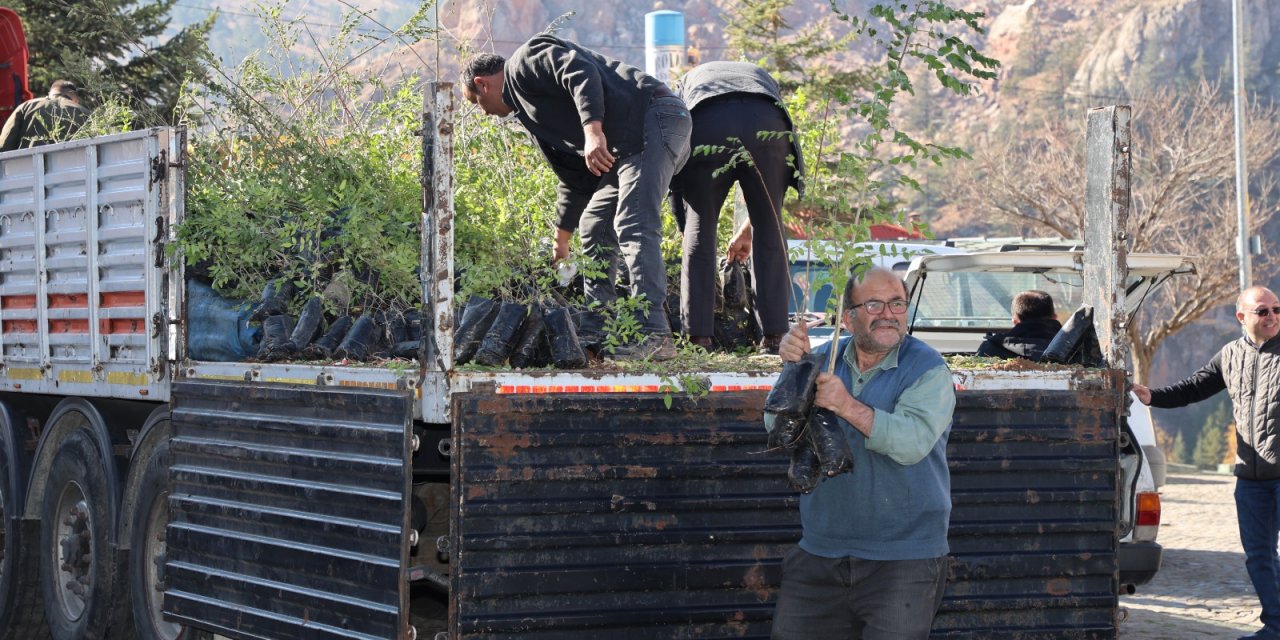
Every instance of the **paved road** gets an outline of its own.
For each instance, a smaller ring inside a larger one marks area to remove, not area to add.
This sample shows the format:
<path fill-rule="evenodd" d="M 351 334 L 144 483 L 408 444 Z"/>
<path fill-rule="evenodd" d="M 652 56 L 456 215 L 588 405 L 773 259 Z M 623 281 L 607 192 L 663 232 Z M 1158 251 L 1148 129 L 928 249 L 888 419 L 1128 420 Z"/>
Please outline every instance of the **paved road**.
<path fill-rule="evenodd" d="M 1170 474 L 1162 491 L 1162 523 L 1158 538 L 1164 549 L 1162 568 L 1150 584 L 1138 587 L 1137 594 L 1120 597 L 1122 622 L 1119 627 L 1121 640 L 1233 640 L 1257 628 L 1258 606 L 1244 568 L 1243 554 L 1238 540 L 1233 496 L 1234 480 L 1228 475 Z"/>

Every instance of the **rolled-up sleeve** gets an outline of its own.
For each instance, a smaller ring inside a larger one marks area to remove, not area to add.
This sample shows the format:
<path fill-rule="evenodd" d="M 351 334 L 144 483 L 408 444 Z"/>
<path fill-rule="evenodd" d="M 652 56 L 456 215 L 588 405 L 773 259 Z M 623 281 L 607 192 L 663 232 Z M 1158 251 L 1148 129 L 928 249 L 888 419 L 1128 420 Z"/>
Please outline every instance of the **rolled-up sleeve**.
<path fill-rule="evenodd" d="M 873 421 L 873 427 L 866 446 L 870 450 L 884 455 L 902 465 L 910 465 L 919 462 L 930 452 L 952 421 L 955 404 L 955 392 L 951 373 L 946 366 L 940 365 L 926 371 L 900 395 L 893 413 L 876 409 Z"/>

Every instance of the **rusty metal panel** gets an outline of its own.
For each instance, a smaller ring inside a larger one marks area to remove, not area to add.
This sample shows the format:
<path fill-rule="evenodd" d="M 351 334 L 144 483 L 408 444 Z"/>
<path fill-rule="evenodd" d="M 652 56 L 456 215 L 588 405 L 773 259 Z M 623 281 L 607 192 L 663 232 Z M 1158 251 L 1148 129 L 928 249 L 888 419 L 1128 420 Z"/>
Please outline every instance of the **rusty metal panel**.
<path fill-rule="evenodd" d="M 797 496 L 786 488 L 786 456 L 767 452 L 760 412 L 763 393 L 717 393 L 696 401 L 677 398 L 667 410 L 660 395 L 498 395 L 478 390 L 454 399 L 453 511 L 450 627 L 451 639 L 768 637 L 782 557 L 799 536 Z M 954 507 L 950 536 L 954 561 L 933 638 L 1111 638 L 1115 637 L 1117 394 L 1112 390 L 998 390 L 960 392 L 949 448 Z"/>
<path fill-rule="evenodd" d="M 1118 399 L 1123 396 L 1112 388 L 1094 391 L 996 390 L 960 391 L 947 453 L 951 475 L 953 508 L 949 534 L 953 563 L 944 600 L 933 629 L 933 638 L 1114 638 L 1116 634 L 1117 566 Z"/>
<path fill-rule="evenodd" d="M 764 392 L 719 392 L 697 400 L 674 396 L 668 410 L 661 394 L 533 395 L 461 394 L 454 399 L 453 509 L 451 564 L 450 638 L 543 638 L 767 638 L 783 553 L 799 538 L 798 497 L 785 486 L 786 456 L 768 453 L 761 420 Z"/>
<path fill-rule="evenodd" d="M 165 612 L 182 621 L 237 639 L 407 638 L 407 589 L 403 574 L 409 552 L 407 498 L 410 485 L 410 427 L 412 404 L 410 392 L 219 381 L 191 381 L 176 383 L 173 393 L 173 437 L 169 495 L 171 518 L 167 531 Z"/>
<path fill-rule="evenodd" d="M 1094 307 L 1094 326 L 1106 363 L 1118 369 L 1128 369 L 1131 351 L 1125 326 L 1129 318 L 1125 293 L 1129 244 L 1127 232 L 1131 206 L 1131 108 L 1126 105 L 1090 109 L 1087 118 L 1084 241 L 1084 304 Z"/>

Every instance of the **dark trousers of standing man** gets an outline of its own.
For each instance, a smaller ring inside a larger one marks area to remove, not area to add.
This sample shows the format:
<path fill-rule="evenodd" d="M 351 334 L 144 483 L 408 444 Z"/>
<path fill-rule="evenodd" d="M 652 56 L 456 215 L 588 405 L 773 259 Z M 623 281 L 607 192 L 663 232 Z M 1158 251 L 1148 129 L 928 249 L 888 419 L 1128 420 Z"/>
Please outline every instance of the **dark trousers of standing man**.
<path fill-rule="evenodd" d="M 667 293 L 667 278 L 661 251 L 661 228 L 660 207 L 672 176 L 684 165 L 690 154 L 689 138 L 691 122 L 683 101 L 663 90 L 664 95 L 656 94 L 648 106 L 644 122 L 644 148 L 642 152 L 619 158 L 611 171 L 605 173 L 580 219 L 579 228 L 584 250 L 590 257 L 606 261 L 606 278 L 585 280 L 586 300 L 607 306 L 615 302 L 616 258 L 620 255 L 628 271 L 632 296 L 644 295 L 650 306 L 642 324 L 646 334 L 666 335 L 671 332 L 663 306 Z M 584 333 L 599 333 L 601 321 L 598 314 L 585 321 Z"/>
<path fill-rule="evenodd" d="M 1280 634 L 1280 557 L 1277 553 L 1277 543 L 1280 536 L 1280 480 L 1252 480 L 1237 478 L 1234 492 L 1241 543 L 1246 555 L 1246 568 L 1260 602 L 1262 611 L 1260 618 L 1267 631 Z"/>
<path fill-rule="evenodd" d="M 941 602 L 945 584 L 947 557 L 914 560 L 876 561 L 849 557 L 827 558 L 813 555 L 796 546 L 784 559 L 782 583 L 775 611 L 771 635 L 772 640 L 927 640 L 934 616 Z"/>
<path fill-rule="evenodd" d="M 583 250 L 592 258 L 605 261 L 605 278 L 586 279 L 586 300 L 608 306 L 617 298 L 613 284 L 617 279 L 617 256 L 621 255 L 631 281 L 631 296 L 644 296 L 650 310 L 641 323 L 646 334 L 669 335 L 671 331 L 661 305 L 667 299 L 667 269 L 662 260 L 662 198 L 672 177 L 689 158 L 689 131 L 691 124 L 685 102 L 664 91 L 650 102 L 644 118 L 644 150 L 634 155 L 620 157 L 610 172 L 604 174 L 579 223 Z M 603 320 L 596 314 L 585 320 L 584 333 L 600 333 Z"/>
<path fill-rule="evenodd" d="M 794 170 L 787 162 L 792 149 L 790 138 L 778 135 L 762 141 L 757 133 L 791 131 L 783 112 L 771 98 L 758 94 L 738 93 L 711 98 L 699 104 L 694 112 L 691 146 L 712 145 L 731 147 L 729 152 L 706 155 L 695 152 L 673 186 L 684 201 L 688 212 L 684 227 L 681 312 L 685 331 L 690 336 L 714 336 L 715 281 L 718 273 L 717 223 L 723 204 L 735 181 L 740 185 L 753 228 L 751 265 L 756 311 L 764 335 L 781 335 L 788 331 L 788 293 L 790 289 L 787 251 L 779 230 L 784 194 Z M 743 162 L 716 175 L 717 170 L 724 169 L 737 145 L 728 139 L 737 138 L 753 158 L 755 167 Z"/>

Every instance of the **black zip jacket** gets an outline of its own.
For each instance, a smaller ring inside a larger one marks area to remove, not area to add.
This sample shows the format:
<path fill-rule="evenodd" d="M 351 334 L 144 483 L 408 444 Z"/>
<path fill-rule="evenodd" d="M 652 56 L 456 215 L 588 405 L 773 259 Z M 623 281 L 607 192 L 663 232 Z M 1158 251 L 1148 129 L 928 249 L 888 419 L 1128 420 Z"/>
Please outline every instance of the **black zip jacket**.
<path fill-rule="evenodd" d="M 1007 358 L 1021 357 L 1035 361 L 1040 361 L 1044 351 L 1063 326 L 1056 318 L 1036 318 L 1019 322 L 1010 331 L 990 334 L 985 339 L 976 352 L 976 356 Z"/>
<path fill-rule="evenodd" d="M 1253 480 L 1271 480 L 1280 478 L 1280 337 L 1273 338 L 1258 348 L 1243 337 L 1224 346 L 1210 362 L 1187 378 L 1167 387 L 1152 390 L 1151 407 L 1176 408 L 1206 399 L 1226 389 L 1232 402 L 1237 434 L 1236 461 L 1233 473 L 1238 477 Z"/>
<path fill-rule="evenodd" d="M 557 205 L 559 218 L 556 226 L 566 230 L 576 230 L 579 219 L 601 179 L 586 168 L 583 156 L 585 141 L 582 127 L 591 121 L 600 121 L 611 153 L 619 158 L 639 152 L 644 148 L 644 115 L 656 90 L 670 93 L 661 82 L 636 68 L 548 34 L 539 34 L 523 45 L 505 62 L 503 98 L 538 144 L 560 181 Z"/>

